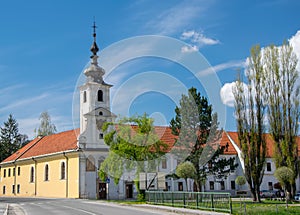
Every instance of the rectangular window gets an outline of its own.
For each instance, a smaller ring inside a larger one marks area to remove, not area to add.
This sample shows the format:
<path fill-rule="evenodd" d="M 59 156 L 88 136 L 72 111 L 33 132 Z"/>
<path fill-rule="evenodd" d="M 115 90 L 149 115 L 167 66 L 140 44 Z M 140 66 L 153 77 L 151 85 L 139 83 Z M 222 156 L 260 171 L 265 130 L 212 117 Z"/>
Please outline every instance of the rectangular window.
<path fill-rule="evenodd" d="M 15 176 L 15 168 L 13 168 L 13 176 Z"/>
<path fill-rule="evenodd" d="M 17 187 L 17 192 L 19 195 L 20 191 L 20 184 L 18 184 Z"/>
<path fill-rule="evenodd" d="M 225 190 L 225 185 L 224 181 L 222 181 L 220 182 L 221 190 Z"/>
<path fill-rule="evenodd" d="M 271 163 L 269 162 L 267 162 L 267 171 L 271 172 L 269 171 L 271 171 Z"/>
<path fill-rule="evenodd" d="M 11 175 L 11 169 L 9 167 L 8 172 L 8 177 L 12 176 Z"/>
<path fill-rule="evenodd" d="M 231 181 L 231 189 L 234 190 L 236 189 L 235 181 Z"/>
<path fill-rule="evenodd" d="M 167 160 L 166 159 L 162 159 L 161 163 L 162 161 L 162 169 L 167 169 Z"/>
<path fill-rule="evenodd" d="M 273 190 L 273 183 L 272 182 L 268 182 L 268 184 L 269 190 Z"/>
<path fill-rule="evenodd" d="M 4 185 L 3 187 L 3 195 L 5 195 L 6 191 L 6 187 Z"/>
<path fill-rule="evenodd" d="M 12 185 L 12 192 L 14 195 L 15 191 L 15 185 Z"/>
<path fill-rule="evenodd" d="M 4 174 L 3 175 L 5 179 L 6 176 L 6 169 L 4 169 Z"/>
<path fill-rule="evenodd" d="M 212 181 L 209 182 L 210 190 L 214 190 L 214 182 Z"/>
<path fill-rule="evenodd" d="M 18 176 L 20 176 L 20 173 L 21 171 L 20 167 L 18 167 Z"/>

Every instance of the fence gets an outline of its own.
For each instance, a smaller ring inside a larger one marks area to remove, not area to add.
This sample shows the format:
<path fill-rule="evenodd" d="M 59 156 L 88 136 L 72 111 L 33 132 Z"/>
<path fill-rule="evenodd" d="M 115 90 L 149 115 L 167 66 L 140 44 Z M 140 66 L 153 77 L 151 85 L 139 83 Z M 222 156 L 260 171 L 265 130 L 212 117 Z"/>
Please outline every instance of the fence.
<path fill-rule="evenodd" d="M 232 213 L 232 205 L 231 200 L 230 193 L 203 192 L 185 192 L 153 191 L 146 191 L 146 201 L 151 204 L 157 204 L 170 206 L 177 207 L 183 207 L 195 209 L 200 209 L 224 212 Z"/>

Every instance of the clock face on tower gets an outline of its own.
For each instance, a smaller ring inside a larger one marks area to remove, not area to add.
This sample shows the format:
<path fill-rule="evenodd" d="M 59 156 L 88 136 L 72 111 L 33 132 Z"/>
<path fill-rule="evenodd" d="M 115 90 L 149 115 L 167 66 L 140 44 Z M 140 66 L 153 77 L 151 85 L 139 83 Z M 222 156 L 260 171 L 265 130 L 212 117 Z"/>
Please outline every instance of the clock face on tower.
<path fill-rule="evenodd" d="M 106 120 L 102 119 L 96 119 L 96 122 L 97 128 L 99 131 L 103 129 L 102 128 L 103 124 L 107 121 Z"/>

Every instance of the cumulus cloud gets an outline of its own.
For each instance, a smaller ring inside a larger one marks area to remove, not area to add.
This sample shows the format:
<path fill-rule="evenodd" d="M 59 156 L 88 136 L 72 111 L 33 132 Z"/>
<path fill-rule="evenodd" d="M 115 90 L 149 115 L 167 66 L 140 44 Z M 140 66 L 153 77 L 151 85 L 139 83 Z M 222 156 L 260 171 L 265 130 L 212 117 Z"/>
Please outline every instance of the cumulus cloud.
<path fill-rule="evenodd" d="M 300 70 L 300 30 L 298 31 L 297 32 L 294 36 L 293 35 L 289 41 L 292 47 L 293 47 L 293 51 L 294 51 L 298 59 L 298 63 L 297 68 L 299 72 Z"/>
<path fill-rule="evenodd" d="M 189 30 L 191 31 L 184 31 L 181 36 L 180 38 L 183 40 L 185 40 L 197 45 L 200 47 L 206 45 L 215 45 L 220 43 L 220 41 L 216 39 L 210 38 L 204 35 L 203 32 L 198 32 L 194 30 Z"/>
<path fill-rule="evenodd" d="M 184 53 L 196 52 L 199 51 L 199 48 L 195 45 L 191 46 L 184 46 L 181 48 L 181 52 Z"/>
<path fill-rule="evenodd" d="M 230 82 L 232 83 L 228 83 L 224 84 L 220 91 L 220 96 L 223 103 L 224 104 L 230 107 L 234 107 L 234 105 L 235 101 L 233 91 L 236 87 L 236 82 Z M 243 84 L 245 93 L 248 94 L 247 92 L 248 90 L 247 86 L 244 82 Z"/>

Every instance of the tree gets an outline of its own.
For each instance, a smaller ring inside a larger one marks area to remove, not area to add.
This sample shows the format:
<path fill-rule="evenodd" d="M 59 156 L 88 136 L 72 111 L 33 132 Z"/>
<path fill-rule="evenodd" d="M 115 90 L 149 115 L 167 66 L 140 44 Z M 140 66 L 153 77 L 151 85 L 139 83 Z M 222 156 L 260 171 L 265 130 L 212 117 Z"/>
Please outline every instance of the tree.
<path fill-rule="evenodd" d="M 119 119 L 119 121 L 115 123 L 105 123 L 102 128 L 105 133 L 104 139 L 105 143 L 111 148 L 108 156 L 101 165 L 100 168 L 99 175 L 102 180 L 107 176 L 112 176 L 117 185 L 125 170 L 129 171 L 134 170 L 137 178 L 138 178 L 140 172 L 156 171 L 157 162 L 167 151 L 167 145 L 160 140 L 155 132 L 153 124 L 153 119 L 144 114 L 143 116 L 126 117 Z"/>
<path fill-rule="evenodd" d="M 40 125 L 38 129 L 37 130 L 37 136 L 45 136 L 53 134 L 56 132 L 56 126 L 51 122 L 51 118 L 48 112 L 47 111 L 43 111 L 45 112 L 42 112 L 39 118 L 40 122 Z"/>
<path fill-rule="evenodd" d="M 288 207 L 288 201 L 290 196 L 288 190 L 286 189 L 289 184 L 294 180 L 294 173 L 292 169 L 284 166 L 283 167 L 279 167 L 279 168 L 275 170 L 274 176 L 277 178 L 281 185 L 283 187 L 286 194 L 286 207 Z"/>
<path fill-rule="evenodd" d="M 244 176 L 239 176 L 235 179 L 235 183 L 239 185 L 240 186 L 244 186 L 242 185 L 246 184 L 246 180 Z"/>
<path fill-rule="evenodd" d="M 21 136 L 19 133 L 17 120 L 13 118 L 14 117 L 10 114 L 7 121 L 5 122 L 4 123 L 4 127 L 1 127 L 0 142 L 0 158 L 1 162 L 3 160 L 15 152 L 20 148 L 21 144 Z"/>
<path fill-rule="evenodd" d="M 187 179 L 190 178 L 194 178 L 196 171 L 196 170 L 194 166 L 191 162 L 187 161 L 186 162 L 180 163 L 176 168 L 176 175 L 181 178 L 185 178 L 186 188 L 188 192 Z"/>
<path fill-rule="evenodd" d="M 265 100 L 264 95 L 265 84 L 264 81 L 265 80 L 262 61 L 261 50 L 258 45 L 251 48 L 251 53 L 248 66 L 246 72 L 246 76 L 248 84 L 243 83 L 240 74 L 236 82 L 236 86 L 233 90 L 235 101 L 235 113 L 237 121 L 238 138 L 243 156 L 245 177 L 249 185 L 252 196 L 254 201 L 260 201 L 260 185 L 262 181 L 264 173 L 264 168 L 266 157 L 266 143 L 264 133 Z"/>
<path fill-rule="evenodd" d="M 290 182 L 292 183 L 285 186 L 293 195 L 296 191 L 295 182 L 296 178 L 299 172 L 298 147 L 296 141 L 299 125 L 299 86 L 297 83 L 298 77 L 298 72 L 296 68 L 297 64 L 297 57 L 293 51 L 292 46 L 284 42 L 281 47 L 276 47 L 272 45 L 264 49 L 264 56 L 266 79 L 267 83 L 266 88 L 268 108 L 268 118 L 270 126 L 270 133 L 275 143 L 274 152 L 275 157 L 274 157 L 276 168 L 286 166 L 293 170 L 294 174 L 294 180 Z"/>
<path fill-rule="evenodd" d="M 212 112 L 212 105 L 209 104 L 207 98 L 201 95 L 195 88 L 191 87 L 188 92 L 188 95 L 182 95 L 180 102 L 180 106 L 176 106 L 175 111 L 176 116 L 170 121 L 170 125 L 173 134 L 178 136 L 178 137 L 172 151 L 176 155 L 178 160 L 183 161 L 190 161 L 194 166 L 196 170 L 195 179 L 196 187 L 198 191 L 201 191 L 202 185 L 206 179 L 207 175 L 211 174 L 215 175 L 217 179 L 226 178 L 237 166 L 234 158 L 225 159 L 227 158 L 220 159 L 219 155 L 223 154 L 225 147 L 218 146 L 222 136 L 222 130 L 218 130 L 218 121 L 217 114 Z"/>

